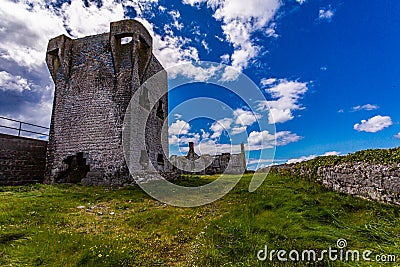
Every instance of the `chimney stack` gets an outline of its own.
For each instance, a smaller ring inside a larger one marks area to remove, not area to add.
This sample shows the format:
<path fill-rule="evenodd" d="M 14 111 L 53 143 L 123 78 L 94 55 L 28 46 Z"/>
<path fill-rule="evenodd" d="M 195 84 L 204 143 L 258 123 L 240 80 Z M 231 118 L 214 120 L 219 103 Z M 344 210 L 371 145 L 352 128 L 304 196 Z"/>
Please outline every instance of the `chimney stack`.
<path fill-rule="evenodd" d="M 186 158 L 191 159 L 196 159 L 200 157 L 195 153 L 194 148 L 194 144 L 193 142 L 189 142 L 189 150 L 187 155 Z"/>

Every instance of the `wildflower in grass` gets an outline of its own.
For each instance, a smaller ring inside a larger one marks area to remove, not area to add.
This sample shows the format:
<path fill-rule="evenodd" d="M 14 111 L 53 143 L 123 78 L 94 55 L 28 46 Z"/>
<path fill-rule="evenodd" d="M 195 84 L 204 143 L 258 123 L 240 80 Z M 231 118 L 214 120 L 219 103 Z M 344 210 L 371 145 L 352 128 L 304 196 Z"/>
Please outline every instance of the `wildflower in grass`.
<path fill-rule="evenodd" d="M 98 257 L 101 258 L 102 256 L 102 254 L 98 254 Z"/>

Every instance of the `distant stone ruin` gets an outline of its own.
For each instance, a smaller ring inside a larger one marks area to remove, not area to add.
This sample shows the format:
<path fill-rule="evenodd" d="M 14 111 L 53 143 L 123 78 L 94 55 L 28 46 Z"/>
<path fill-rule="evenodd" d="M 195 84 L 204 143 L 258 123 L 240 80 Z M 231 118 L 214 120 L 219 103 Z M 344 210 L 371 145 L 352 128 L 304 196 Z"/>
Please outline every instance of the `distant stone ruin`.
<path fill-rule="evenodd" d="M 47 49 L 46 61 L 55 85 L 54 100 L 46 159 L 46 168 L 45 183 L 63 182 L 70 183 L 80 182 L 84 184 L 107 185 L 122 185 L 132 181 L 123 155 L 122 130 L 125 110 L 128 106 L 132 96 L 144 82 L 158 72 L 163 71 L 163 67 L 152 53 L 152 38 L 142 24 L 133 20 L 124 20 L 110 23 L 110 32 L 76 39 L 62 35 L 50 40 Z M 140 107 L 150 111 L 150 117 L 146 126 L 148 130 L 146 138 L 146 144 L 135 144 L 136 166 L 141 170 L 149 164 L 153 164 L 154 168 L 161 172 L 168 169 L 168 157 L 163 153 L 161 135 L 164 130 L 162 126 L 167 117 L 168 108 L 167 87 L 167 77 L 165 73 L 165 78 L 160 84 L 160 88 L 165 94 L 157 103 L 156 107 L 150 110 L 149 98 L 153 92 L 143 91 L 147 94 L 140 97 Z M 166 131 L 163 136 L 168 136 Z"/>
<path fill-rule="evenodd" d="M 171 164 L 174 171 L 182 174 L 186 173 L 197 174 L 219 174 L 223 173 L 230 174 L 243 174 L 246 170 L 246 160 L 244 147 L 244 143 L 241 144 L 241 152 L 238 154 L 224 153 L 217 155 L 212 156 L 208 154 L 205 154 L 200 156 L 195 153 L 194 148 L 194 143 L 190 141 L 189 146 L 189 150 L 186 156 L 178 156 L 174 155 L 170 157 Z"/>

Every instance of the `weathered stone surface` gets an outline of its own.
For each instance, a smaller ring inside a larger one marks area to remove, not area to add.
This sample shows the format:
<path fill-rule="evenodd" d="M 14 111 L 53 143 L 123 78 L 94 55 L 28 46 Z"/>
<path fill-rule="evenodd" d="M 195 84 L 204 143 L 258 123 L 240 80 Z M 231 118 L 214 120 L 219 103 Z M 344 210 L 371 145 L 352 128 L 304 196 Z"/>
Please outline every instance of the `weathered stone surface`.
<path fill-rule="evenodd" d="M 368 199 L 386 203 L 400 205 L 400 164 L 390 165 L 371 164 L 360 162 L 355 163 L 344 163 L 333 166 L 319 167 L 317 171 L 317 177 L 311 177 L 330 189 L 340 192 Z M 283 164 L 285 165 L 273 166 L 274 170 L 284 174 L 295 175 L 310 178 L 312 172 L 305 166 L 299 169 L 299 166 L 295 164 Z"/>
<path fill-rule="evenodd" d="M 45 183 L 64 182 L 81 182 L 88 185 L 121 185 L 132 182 L 123 154 L 122 129 L 125 111 L 128 106 L 132 96 L 146 80 L 164 69 L 152 53 L 152 40 L 150 35 L 140 22 L 130 20 L 111 22 L 110 32 L 81 38 L 73 40 L 63 35 L 49 41 L 46 59 L 47 64 L 55 84 L 55 91 L 48 146 Z M 159 163 L 168 161 L 162 150 L 161 141 L 162 125 L 167 116 L 157 116 L 160 112 L 167 115 L 168 101 L 166 94 L 158 103 L 157 107 L 150 111 L 150 118 L 147 125 L 146 142 L 132 144 L 135 161 L 138 162 L 144 148 L 148 158 L 142 159 L 155 166 L 157 170 L 163 171 L 166 164 Z M 159 87 L 163 90 L 167 90 L 167 79 L 166 74 Z M 120 41 L 127 36 L 133 39 L 125 44 Z M 147 97 L 151 97 L 152 92 L 148 92 L 149 96 L 144 96 L 144 103 Z"/>
<path fill-rule="evenodd" d="M 32 183 L 39 183 L 43 182 L 47 141 L 31 139 L 29 138 L 0 134 L 0 185 L 20 185 Z"/>
<path fill-rule="evenodd" d="M 189 150 L 187 155 L 178 157 L 179 156 L 174 155 L 170 157 L 171 164 L 173 172 L 184 173 L 207 174 L 219 174 L 223 173 L 232 174 L 242 174 L 247 170 L 246 163 L 245 152 L 243 142 L 241 145 L 241 153 L 237 154 L 224 153 L 217 155 L 212 156 L 208 154 L 200 155 L 202 156 L 197 155 L 194 151 L 194 146 L 193 142 L 189 142 Z"/>

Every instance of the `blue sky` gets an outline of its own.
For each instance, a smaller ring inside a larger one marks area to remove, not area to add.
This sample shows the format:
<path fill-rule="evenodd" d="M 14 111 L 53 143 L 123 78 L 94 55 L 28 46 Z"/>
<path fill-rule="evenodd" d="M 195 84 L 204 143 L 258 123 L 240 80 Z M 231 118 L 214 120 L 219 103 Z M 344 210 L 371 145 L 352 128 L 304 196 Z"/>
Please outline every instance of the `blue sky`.
<path fill-rule="evenodd" d="M 267 100 L 270 110 L 254 110 L 251 114 L 246 106 L 221 88 L 198 84 L 178 88 L 170 94 L 170 111 L 189 98 L 207 97 L 223 101 L 232 110 L 217 111 L 214 120 L 206 119 L 188 120 L 190 112 L 196 105 L 188 106 L 170 114 L 169 122 L 171 126 L 171 153 L 186 152 L 188 140 L 204 144 L 218 144 L 223 151 L 232 136 L 242 136 L 232 141 L 234 146 L 243 141 L 248 144 L 250 161 L 260 154 L 260 140 L 270 139 L 271 130 L 267 133 L 252 123 L 254 119 L 268 123 L 274 118 L 276 129 L 276 162 L 295 161 L 325 154 L 344 154 L 362 149 L 395 147 L 400 145 L 400 113 L 398 107 L 400 95 L 400 1 L 394 1 L 262 0 L 243 1 L 239 0 L 122 1 L 43 1 L 37 0 L 15 1 L 3 0 L 0 8 L 0 115 L 43 125 L 49 125 L 54 87 L 44 61 L 48 39 L 64 33 L 74 38 L 108 31 L 109 22 L 127 18 L 135 18 L 142 22 L 154 37 L 154 53 L 165 67 L 172 67 L 178 64 L 205 61 L 224 63 L 247 75 L 254 83 Z M 186 69 L 189 75 L 195 75 L 200 80 L 209 74 L 209 70 L 199 70 L 194 67 Z M 234 75 L 225 72 L 225 79 L 235 80 Z M 266 157 L 261 164 L 270 164 Z M 222 131 L 220 126 L 224 126 L 226 131 Z M 238 134 L 226 135 L 243 131 Z"/>

